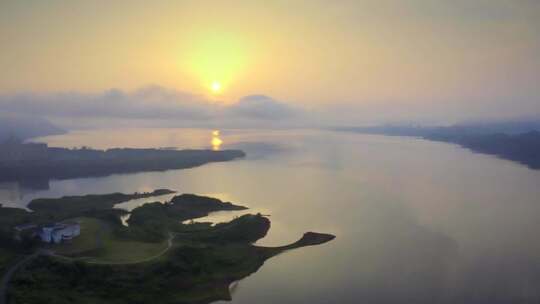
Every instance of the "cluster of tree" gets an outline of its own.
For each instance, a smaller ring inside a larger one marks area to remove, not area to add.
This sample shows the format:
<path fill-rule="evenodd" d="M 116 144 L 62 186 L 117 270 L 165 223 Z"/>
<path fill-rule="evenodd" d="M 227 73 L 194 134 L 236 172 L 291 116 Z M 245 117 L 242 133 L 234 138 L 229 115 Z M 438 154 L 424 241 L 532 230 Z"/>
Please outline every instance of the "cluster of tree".
<path fill-rule="evenodd" d="M 214 151 L 210 150 L 174 150 L 152 149 L 115 149 L 105 150 L 52 148 L 48 148 L 46 159 L 37 159 L 0 162 L 0 180 L 6 181 L 11 180 L 54 179 L 64 179 L 95 176 L 105 176 L 113 174 L 141 172 L 191 168 L 211 162 L 217 162 L 228 161 L 245 156 L 244 152 L 237 150 Z"/>
<path fill-rule="evenodd" d="M 206 216 L 211 212 L 220 211 L 244 210 L 246 207 L 235 205 L 229 202 L 224 202 L 219 199 L 191 194 L 182 194 L 173 198 L 170 202 L 165 204 L 157 202 L 153 203 L 148 203 L 133 210 L 128 220 L 129 228 L 123 227 L 119 227 L 118 232 L 118 236 L 125 238 L 136 239 L 153 242 L 158 242 L 162 241 L 166 238 L 169 231 L 180 232 L 194 232 L 198 230 L 207 231 L 211 228 L 209 224 L 182 224 L 183 221 L 189 220 Z"/>

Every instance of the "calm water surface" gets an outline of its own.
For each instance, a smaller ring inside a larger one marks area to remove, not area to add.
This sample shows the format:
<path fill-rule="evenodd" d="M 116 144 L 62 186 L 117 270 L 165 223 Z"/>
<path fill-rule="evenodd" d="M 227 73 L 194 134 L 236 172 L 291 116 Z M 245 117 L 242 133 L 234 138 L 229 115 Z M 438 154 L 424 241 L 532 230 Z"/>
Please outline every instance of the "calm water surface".
<path fill-rule="evenodd" d="M 415 139 L 302 130 L 292 131 L 220 130 L 221 148 L 243 148 L 249 157 L 238 161 L 211 164 L 192 169 L 46 182 L 30 185 L 0 184 L 0 201 L 6 205 L 23 206 L 34 197 L 54 197 L 71 194 L 147 191 L 165 187 L 184 192 L 210 195 L 249 206 L 253 211 L 271 215 L 272 227 L 267 237 L 258 243 L 265 245 L 282 245 L 296 240 L 306 231 L 328 232 L 337 235 L 337 239 L 324 245 L 292 251 L 270 260 L 257 272 L 234 286 L 233 303 L 312 303 L 538 303 L 540 299 L 540 243 L 537 235 L 540 230 L 540 173 L 511 162 L 475 153 L 452 145 Z M 175 129 L 127 129 L 114 131 L 85 131 L 38 139 L 54 146 L 129 147 L 165 147 L 196 148 L 209 147 L 212 139 L 211 130 Z M 211 214 L 213 220 L 222 221 L 230 219 L 234 213 Z M 131 209 L 145 200 L 125 203 L 122 207 Z"/>

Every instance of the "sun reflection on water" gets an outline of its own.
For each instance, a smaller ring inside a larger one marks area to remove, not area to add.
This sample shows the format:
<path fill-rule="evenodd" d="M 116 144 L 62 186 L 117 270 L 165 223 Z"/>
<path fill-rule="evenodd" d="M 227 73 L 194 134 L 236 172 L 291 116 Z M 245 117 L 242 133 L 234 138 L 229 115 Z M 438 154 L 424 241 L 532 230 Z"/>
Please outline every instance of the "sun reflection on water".
<path fill-rule="evenodd" d="M 212 133 L 212 141 L 211 139 L 212 150 L 216 151 L 220 150 L 220 148 L 223 142 L 219 136 L 220 136 L 220 131 L 218 130 L 213 130 Z"/>

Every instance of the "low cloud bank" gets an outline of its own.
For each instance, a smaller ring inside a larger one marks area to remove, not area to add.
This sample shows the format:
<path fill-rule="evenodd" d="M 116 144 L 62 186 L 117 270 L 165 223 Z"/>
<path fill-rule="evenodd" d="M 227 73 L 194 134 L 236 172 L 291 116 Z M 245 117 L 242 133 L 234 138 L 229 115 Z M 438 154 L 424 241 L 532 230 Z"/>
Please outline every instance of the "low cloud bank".
<path fill-rule="evenodd" d="M 295 109 L 284 103 L 263 95 L 252 95 L 241 98 L 237 103 L 226 105 L 209 101 L 202 96 L 156 86 L 149 86 L 130 92 L 114 89 L 92 94 L 75 92 L 42 94 L 30 93 L 22 93 L 7 95 L 0 95 L 0 112 L 4 117 L 31 116 L 48 119 L 61 125 L 71 128 L 99 126 L 104 124 L 109 125 L 135 124 L 158 126 L 223 126 L 232 127 L 263 126 L 281 124 L 287 125 L 301 116 L 301 109 Z"/>
<path fill-rule="evenodd" d="M 127 118 L 143 118 L 151 119 L 160 118 L 164 119 L 175 118 L 206 119 L 208 115 L 208 108 L 202 100 L 196 96 L 181 92 L 169 90 L 159 87 L 148 87 L 131 92 L 124 92 L 117 89 L 112 89 L 98 94 L 87 94 L 74 92 L 45 94 L 23 93 L 0 96 L 0 109 L 5 112 L 40 115 L 47 117 L 96 117 Z"/>
<path fill-rule="evenodd" d="M 255 119 L 268 120 L 281 120 L 293 118 L 300 114 L 300 110 L 292 108 L 284 103 L 275 100 L 270 97 L 263 95 L 251 95 L 242 98 L 235 104 L 230 106 L 226 109 L 226 113 L 230 116 Z"/>

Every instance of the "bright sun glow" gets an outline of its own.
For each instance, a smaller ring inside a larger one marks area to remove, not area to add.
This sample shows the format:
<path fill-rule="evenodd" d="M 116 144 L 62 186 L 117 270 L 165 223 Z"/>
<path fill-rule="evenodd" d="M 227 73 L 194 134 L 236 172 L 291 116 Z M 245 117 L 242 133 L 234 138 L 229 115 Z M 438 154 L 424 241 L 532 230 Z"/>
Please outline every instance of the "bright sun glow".
<path fill-rule="evenodd" d="M 217 82 L 218 81 L 213 81 L 211 85 L 211 88 L 212 92 L 217 93 L 219 93 L 220 92 L 222 88 L 221 83 Z"/>
<path fill-rule="evenodd" d="M 216 95 L 221 94 L 234 83 L 243 75 L 245 69 L 248 65 L 249 60 L 247 44 L 241 36 L 232 33 L 219 31 L 206 31 L 193 32 L 193 38 L 188 47 L 184 52 L 181 69 L 188 71 L 192 75 L 193 79 L 203 86 L 209 92 Z"/>

